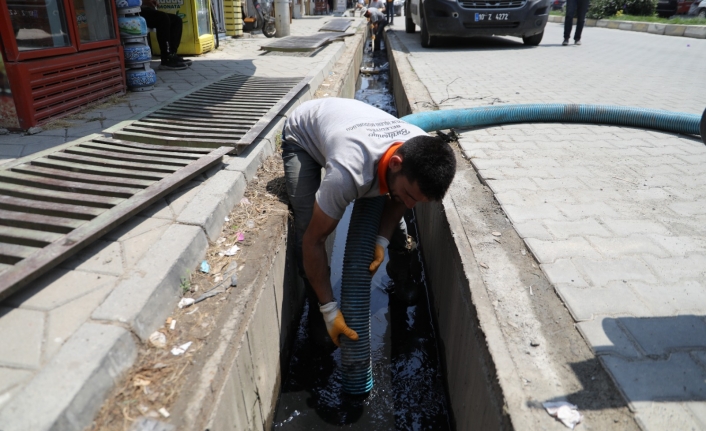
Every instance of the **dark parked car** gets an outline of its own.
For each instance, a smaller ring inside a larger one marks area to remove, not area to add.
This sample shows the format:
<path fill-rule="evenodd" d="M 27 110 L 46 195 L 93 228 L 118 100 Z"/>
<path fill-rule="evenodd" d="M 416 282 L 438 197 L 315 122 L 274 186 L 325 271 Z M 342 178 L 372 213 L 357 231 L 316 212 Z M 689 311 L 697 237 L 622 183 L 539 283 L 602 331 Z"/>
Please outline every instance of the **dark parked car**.
<path fill-rule="evenodd" d="M 690 7 L 694 0 L 659 0 L 657 6 L 657 14 L 661 17 L 669 17 L 675 15 L 686 15 L 689 11 Z"/>

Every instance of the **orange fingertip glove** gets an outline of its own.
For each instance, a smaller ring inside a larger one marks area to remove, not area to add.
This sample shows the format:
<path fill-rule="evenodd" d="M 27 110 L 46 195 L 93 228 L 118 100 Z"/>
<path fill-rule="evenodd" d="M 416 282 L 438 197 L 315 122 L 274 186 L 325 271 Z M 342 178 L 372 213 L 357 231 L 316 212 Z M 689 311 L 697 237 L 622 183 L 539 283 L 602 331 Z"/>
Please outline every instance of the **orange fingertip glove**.
<path fill-rule="evenodd" d="M 354 341 L 358 340 L 358 334 L 347 325 L 339 308 L 337 302 L 333 301 L 319 307 L 324 319 L 329 335 L 336 346 L 340 346 L 339 336 L 342 334 Z"/>
<path fill-rule="evenodd" d="M 369 265 L 369 270 L 373 276 L 377 270 L 384 260 L 385 254 L 385 250 L 389 244 L 389 241 L 385 238 L 381 236 L 377 236 L 373 262 Z"/>

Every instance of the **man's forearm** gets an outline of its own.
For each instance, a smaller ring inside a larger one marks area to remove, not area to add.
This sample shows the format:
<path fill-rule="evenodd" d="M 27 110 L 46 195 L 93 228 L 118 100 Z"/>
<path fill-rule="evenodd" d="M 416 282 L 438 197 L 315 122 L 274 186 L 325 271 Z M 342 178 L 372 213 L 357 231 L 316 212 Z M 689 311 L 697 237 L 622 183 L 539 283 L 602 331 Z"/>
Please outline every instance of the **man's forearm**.
<path fill-rule="evenodd" d="M 328 267 L 328 262 L 325 247 L 325 242 L 310 242 L 305 240 L 303 246 L 303 260 L 305 273 L 317 296 L 319 303 L 324 304 L 333 301 L 333 295 Z"/>
<path fill-rule="evenodd" d="M 385 203 L 381 220 L 378 234 L 389 240 L 390 239 L 395 228 L 403 216 L 406 209 L 405 205 L 393 200 L 388 197 Z"/>

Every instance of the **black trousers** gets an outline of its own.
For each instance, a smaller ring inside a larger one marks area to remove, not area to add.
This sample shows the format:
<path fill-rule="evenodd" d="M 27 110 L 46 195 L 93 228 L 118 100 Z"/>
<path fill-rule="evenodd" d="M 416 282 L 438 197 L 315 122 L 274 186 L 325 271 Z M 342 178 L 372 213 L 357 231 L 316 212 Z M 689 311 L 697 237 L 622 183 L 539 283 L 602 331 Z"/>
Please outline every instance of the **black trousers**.
<path fill-rule="evenodd" d="M 386 18 L 388 21 L 390 25 L 392 25 L 394 20 L 394 2 L 390 1 L 385 3 L 387 4 L 385 6 L 386 10 Z"/>
<path fill-rule="evenodd" d="M 580 40 L 589 4 L 589 0 L 567 0 L 566 7 L 566 11 L 564 31 L 564 39 L 568 40 L 570 38 L 574 15 L 577 17 L 577 24 L 574 36 L 574 40 Z"/>
<path fill-rule="evenodd" d="M 176 54 L 181 40 L 183 24 L 181 18 L 174 14 L 168 13 L 150 8 L 143 7 L 140 14 L 145 20 L 148 27 L 156 29 L 156 34 L 159 45 L 162 60 L 166 60 L 171 55 Z"/>
<path fill-rule="evenodd" d="M 377 29 L 375 33 L 374 50 L 379 52 L 380 48 L 380 44 L 383 38 L 384 34 L 384 28 L 388 25 L 388 21 L 385 17 L 385 19 L 381 20 L 376 24 L 378 24 Z"/>

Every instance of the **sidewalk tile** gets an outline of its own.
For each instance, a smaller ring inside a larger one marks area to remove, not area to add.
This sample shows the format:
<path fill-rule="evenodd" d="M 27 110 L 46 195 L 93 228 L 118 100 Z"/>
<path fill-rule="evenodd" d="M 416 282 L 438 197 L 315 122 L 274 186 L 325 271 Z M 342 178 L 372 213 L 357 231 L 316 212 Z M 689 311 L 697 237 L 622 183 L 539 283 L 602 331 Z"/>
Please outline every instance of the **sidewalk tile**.
<path fill-rule="evenodd" d="M 41 364 L 41 354 L 45 320 L 44 312 L 39 311 L 20 309 L 14 309 L 0 306 L 0 340 L 2 340 L 2 349 L 0 349 L 0 365 L 31 369 L 37 369 Z"/>
<path fill-rule="evenodd" d="M 563 284 L 555 286 L 558 292 L 577 321 L 589 320 L 598 315 L 615 315 L 648 316 L 652 313 L 640 300 L 636 294 L 627 284 L 620 282 L 611 282 L 600 288 L 579 288 Z"/>
<path fill-rule="evenodd" d="M 626 257 L 607 260 L 591 260 L 580 258 L 573 260 L 578 269 L 587 275 L 589 281 L 593 286 L 600 287 L 605 286 L 609 283 L 614 281 L 625 282 L 634 280 L 639 281 L 643 281 L 651 283 L 656 281 L 656 277 L 651 273 L 647 265 L 638 259 L 631 257 Z"/>
<path fill-rule="evenodd" d="M 14 368 L 4 367 L 0 367 L 0 409 L 12 397 L 13 393 L 18 391 L 22 384 L 26 383 L 34 374 L 34 372 L 26 370 L 22 370 Z"/>
<path fill-rule="evenodd" d="M 44 342 L 43 363 L 48 362 L 77 329 L 87 320 L 94 309 L 105 299 L 112 289 L 113 285 L 109 285 L 96 289 L 81 297 L 48 312 Z"/>
<path fill-rule="evenodd" d="M 656 234 L 665 235 L 669 233 L 669 230 L 663 225 L 655 221 L 638 219 L 622 219 L 602 218 L 603 224 L 616 234 L 622 236 L 628 236 L 634 234 L 648 234 L 652 233 Z"/>
<path fill-rule="evenodd" d="M 617 355 L 626 358 L 640 358 L 641 354 L 636 349 L 632 342 L 617 322 L 618 319 L 610 317 L 601 317 L 596 316 L 591 320 L 578 322 L 577 326 L 590 345 L 596 355 L 607 354 Z"/>
<path fill-rule="evenodd" d="M 706 214 L 706 200 L 697 200 L 699 201 L 681 202 L 676 202 L 669 205 L 669 208 L 679 214 L 685 216 L 702 215 Z"/>
<path fill-rule="evenodd" d="M 637 292 L 649 308 L 653 311 L 655 316 L 670 316 L 678 314 L 697 314 L 702 313 L 703 304 L 706 304 L 706 289 L 703 283 L 693 280 L 686 280 L 674 283 L 654 284 L 649 284 L 638 282 L 629 282 L 630 286 Z"/>
<path fill-rule="evenodd" d="M 540 221 L 527 221 L 529 222 L 518 223 L 514 223 L 513 226 L 520 237 L 524 239 L 530 238 L 534 238 L 542 240 L 551 240 L 555 239 L 547 230 Z"/>
<path fill-rule="evenodd" d="M 664 356 L 676 350 L 689 350 L 706 348 L 706 323 L 702 316 L 686 315 L 658 317 L 647 317 L 643 318 L 625 317 L 618 319 L 621 323 L 637 342 L 646 354 L 652 356 Z"/>
<path fill-rule="evenodd" d="M 540 266 L 550 282 L 554 285 L 566 285 L 573 286 L 577 288 L 589 288 L 588 284 L 579 272 L 570 259 L 561 259 L 549 264 L 544 264 Z"/>
<path fill-rule="evenodd" d="M 654 360 L 630 361 L 610 355 L 601 355 L 601 359 L 617 383 L 620 389 L 632 403 L 656 400 L 668 400 L 671 404 L 677 401 L 685 401 L 706 400 L 706 386 L 704 382 L 706 378 L 706 371 L 694 362 L 686 352 L 678 352 L 670 355 L 669 360 Z"/>
<path fill-rule="evenodd" d="M 565 221 L 566 219 L 554 204 L 541 204 L 524 206 L 518 205 L 502 205 L 508 217 L 514 224 L 532 221 L 539 221 L 550 220 Z"/>
<path fill-rule="evenodd" d="M 688 402 L 676 402 L 668 400 L 663 401 L 641 401 L 633 403 L 636 410 L 635 417 L 638 423 L 644 431 L 686 430 L 691 431 L 696 431 L 703 429 L 691 414 L 687 408 Z"/>
<path fill-rule="evenodd" d="M 73 271 L 62 269 L 55 269 L 27 286 L 16 293 L 5 301 L 7 305 L 29 309 L 47 311 L 54 309 L 70 302 L 96 289 L 115 283 L 117 279 L 115 276 L 78 271 Z"/>
<path fill-rule="evenodd" d="M 635 235 L 627 237 L 609 237 L 609 238 L 594 236 L 587 236 L 586 239 L 605 257 L 620 257 L 647 254 L 653 255 L 659 257 L 667 257 L 671 255 L 648 238 L 640 235 Z"/>
<path fill-rule="evenodd" d="M 124 268 L 121 249 L 119 243 L 100 240 L 93 243 L 78 253 L 73 257 L 62 263 L 60 267 L 67 269 L 91 272 L 119 276 L 123 274 Z"/>
<path fill-rule="evenodd" d="M 537 190 L 537 186 L 529 179 L 501 179 L 487 180 L 486 182 L 491 189 L 495 193 L 500 193 L 505 191 L 516 190 L 518 189 L 523 190 Z"/>
<path fill-rule="evenodd" d="M 590 235 L 607 237 L 611 235 L 607 229 L 594 219 L 590 218 L 576 221 L 556 221 L 548 220 L 544 223 L 546 227 L 553 235 L 556 239 L 563 239 L 575 236 L 580 236 L 584 237 Z"/>
<path fill-rule="evenodd" d="M 579 237 L 572 237 L 564 240 L 544 241 L 533 238 L 529 238 L 525 240 L 532 253 L 540 264 L 552 263 L 559 259 L 565 259 L 577 257 L 583 257 L 591 259 L 600 259 L 601 255 L 591 245 L 586 239 Z"/>
<path fill-rule="evenodd" d="M 702 253 L 706 252 L 706 239 L 704 238 L 693 236 L 670 236 L 651 234 L 647 236 L 665 249 L 673 256 L 684 256 L 689 253 L 695 252 L 698 253 Z"/>
<path fill-rule="evenodd" d="M 557 203 L 556 205 L 561 212 L 570 220 L 578 220 L 593 216 L 596 217 L 615 217 L 619 214 L 615 210 L 608 205 L 602 202 L 592 202 L 594 203 L 578 204 L 568 204 Z"/>
<path fill-rule="evenodd" d="M 0 410 L 0 421 L 3 425 L 3 431 L 17 431 L 57 429 L 57 425 L 63 425 L 65 429 L 83 429 L 90 425 L 91 419 L 103 402 L 104 398 L 114 383 L 137 357 L 137 348 L 129 332 L 122 328 L 115 326 L 85 323 L 81 327 L 62 348 L 58 354 L 14 397 Z"/>
<path fill-rule="evenodd" d="M 673 283 L 682 279 L 694 278 L 697 279 L 703 279 L 706 266 L 706 254 L 693 254 L 685 257 L 659 258 L 648 256 L 644 256 L 643 258 L 654 272 L 658 275 L 660 279 L 669 283 Z"/>

